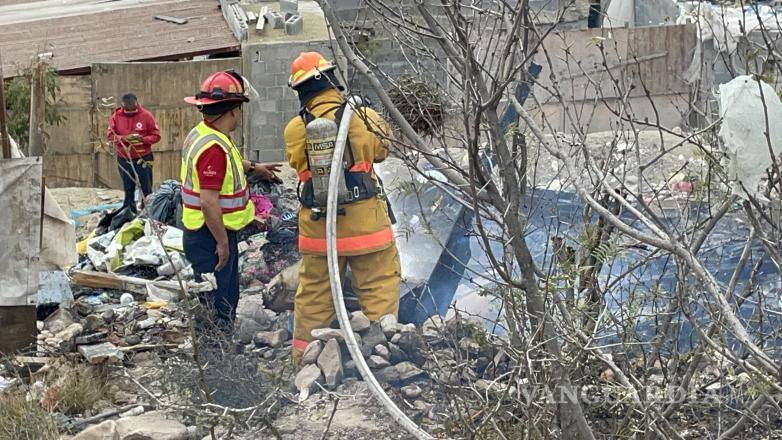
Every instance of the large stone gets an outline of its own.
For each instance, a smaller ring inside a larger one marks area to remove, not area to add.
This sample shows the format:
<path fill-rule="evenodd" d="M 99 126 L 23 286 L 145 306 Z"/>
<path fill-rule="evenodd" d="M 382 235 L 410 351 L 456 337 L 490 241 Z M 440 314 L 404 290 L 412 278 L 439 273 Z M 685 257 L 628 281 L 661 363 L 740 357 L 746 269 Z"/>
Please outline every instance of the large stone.
<path fill-rule="evenodd" d="M 88 362 L 94 365 L 104 363 L 116 363 L 121 362 L 124 358 L 124 353 L 121 351 L 114 345 L 108 342 L 107 342 L 95 345 L 85 345 L 79 346 L 78 352 L 87 359 Z"/>
<path fill-rule="evenodd" d="M 361 333 L 362 339 L 363 344 L 369 347 L 370 353 L 375 346 L 379 344 L 386 345 L 387 341 L 386 337 L 379 322 L 372 322 L 368 329 Z"/>
<path fill-rule="evenodd" d="M 102 317 L 96 314 L 92 314 L 84 318 L 81 322 L 85 332 L 94 332 L 105 325 L 105 322 Z"/>
<path fill-rule="evenodd" d="M 443 329 L 445 324 L 443 318 L 438 315 L 434 315 L 436 316 L 431 316 L 424 321 L 423 325 L 423 329 L 431 328 L 436 329 Z"/>
<path fill-rule="evenodd" d="M 74 342 L 75 338 L 81 334 L 83 330 L 83 326 L 78 323 L 73 323 L 68 326 L 63 330 L 56 334 L 54 337 L 58 342 L 58 348 L 63 351 L 71 351 L 74 346 Z"/>
<path fill-rule="evenodd" d="M 351 328 L 355 332 L 362 332 L 369 328 L 371 323 L 369 319 L 365 315 L 362 311 L 357 311 L 352 314 L 350 321 Z"/>
<path fill-rule="evenodd" d="M 362 354 L 365 358 L 371 355 L 373 350 L 373 347 L 363 343 L 363 339 L 360 334 L 354 332 L 354 336 L 357 344 Z M 347 356 L 350 356 L 347 350 L 347 346 L 345 352 Z"/>
<path fill-rule="evenodd" d="M 114 321 L 115 317 L 115 312 L 113 309 L 110 309 L 106 310 L 101 313 L 101 317 L 103 321 L 109 323 Z"/>
<path fill-rule="evenodd" d="M 330 340 L 335 339 L 339 342 L 343 342 L 344 338 L 341 329 L 322 328 L 320 329 L 315 329 L 311 331 L 311 336 L 316 339 L 326 342 Z"/>
<path fill-rule="evenodd" d="M 343 367 L 343 371 L 344 377 L 349 378 L 353 377 L 360 378 L 360 374 L 357 368 L 355 361 L 349 359 L 344 363 Z"/>
<path fill-rule="evenodd" d="M 401 388 L 401 392 L 404 397 L 408 399 L 415 399 L 422 394 L 422 389 L 418 386 L 414 384 L 410 384 Z"/>
<path fill-rule="evenodd" d="M 396 317 L 392 314 L 387 314 L 380 318 L 379 322 L 384 333 L 387 339 L 391 338 L 400 330 L 400 326 L 398 322 Z"/>
<path fill-rule="evenodd" d="M 404 333 L 408 333 L 415 332 L 416 330 L 416 326 L 413 324 L 405 324 L 400 326 L 400 332 Z"/>
<path fill-rule="evenodd" d="M 379 344 L 374 347 L 374 353 L 379 356 L 387 360 L 391 359 L 390 358 L 390 354 L 389 350 L 386 346 L 382 345 Z"/>
<path fill-rule="evenodd" d="M 393 344 L 389 344 L 388 348 L 389 356 L 389 361 L 393 364 L 397 364 L 408 360 L 407 356 L 397 345 Z"/>
<path fill-rule="evenodd" d="M 323 382 L 323 377 L 320 368 L 314 364 L 309 364 L 304 367 L 296 376 L 294 383 L 299 393 L 299 400 L 302 401 L 306 400 L 313 392 L 317 390 L 317 384 Z"/>
<path fill-rule="evenodd" d="M 239 318 L 248 319 L 256 322 L 259 326 L 263 327 L 258 331 L 266 331 L 271 330 L 274 324 L 274 314 L 265 308 L 265 304 L 263 296 L 260 294 L 253 294 L 255 295 L 242 296 L 239 301 L 236 309 L 237 319 Z"/>
<path fill-rule="evenodd" d="M 277 348 L 283 345 L 284 342 L 287 341 L 290 335 L 286 329 L 281 329 L 273 331 L 256 333 L 253 339 L 253 341 L 257 347 L 268 347 Z"/>
<path fill-rule="evenodd" d="M 79 323 L 73 323 L 68 326 L 63 330 L 55 334 L 55 337 L 62 340 L 73 339 L 82 333 L 84 327 Z"/>
<path fill-rule="evenodd" d="M 235 337 L 243 344 L 248 344 L 252 342 L 254 335 L 260 332 L 268 330 L 269 326 L 265 326 L 252 319 L 251 319 L 237 315 L 235 326 Z"/>
<path fill-rule="evenodd" d="M 388 360 L 380 356 L 376 355 L 371 355 L 366 361 L 368 366 L 372 369 L 379 369 L 384 368 L 389 366 L 390 364 Z"/>
<path fill-rule="evenodd" d="M 273 278 L 267 285 L 263 295 L 263 300 L 266 307 L 275 312 L 279 313 L 293 309 L 295 295 L 299 282 L 299 271 L 301 263 L 300 261 L 285 269 Z M 259 18 L 259 22 L 264 20 Z"/>
<path fill-rule="evenodd" d="M 398 343 L 399 348 L 404 352 L 408 359 L 418 365 L 422 365 L 426 360 L 423 354 L 423 350 L 425 349 L 425 344 L 421 336 L 416 333 L 410 332 L 399 333 L 401 336 Z"/>
<path fill-rule="evenodd" d="M 115 420 L 107 420 L 99 424 L 90 426 L 74 436 L 71 440 L 119 440 L 119 435 L 117 431 L 117 426 Z"/>
<path fill-rule="evenodd" d="M 333 390 L 338 384 L 339 385 L 343 376 L 343 372 L 341 354 L 339 344 L 336 339 L 330 339 L 325 345 L 317 361 L 317 364 L 320 368 L 325 378 L 326 386 Z"/>
<path fill-rule="evenodd" d="M 473 355 L 481 353 L 481 346 L 475 341 L 471 338 L 467 337 L 463 337 L 459 342 L 459 348 L 467 354 L 471 354 Z"/>
<path fill-rule="evenodd" d="M 75 322 L 75 318 L 69 310 L 64 308 L 60 308 L 49 316 L 44 321 L 44 329 L 54 334 L 59 333 Z"/>
<path fill-rule="evenodd" d="M 158 411 L 154 411 L 138 416 L 132 417 L 120 418 L 116 423 L 120 440 L 187 440 L 189 434 L 186 426 L 174 419 L 164 412 Z"/>
<path fill-rule="evenodd" d="M 378 370 L 373 373 L 378 381 L 379 382 L 384 384 L 395 385 L 399 384 L 399 373 L 395 366 L 390 366 Z"/>
<path fill-rule="evenodd" d="M 399 374 L 399 380 L 403 383 L 409 383 L 419 379 L 423 379 L 427 377 L 427 373 L 419 368 L 411 362 L 403 362 L 394 366 Z"/>
<path fill-rule="evenodd" d="M 324 344 L 323 341 L 316 340 L 309 343 L 303 354 L 301 361 L 302 365 L 306 365 L 315 364 L 319 356 L 323 349 Z"/>

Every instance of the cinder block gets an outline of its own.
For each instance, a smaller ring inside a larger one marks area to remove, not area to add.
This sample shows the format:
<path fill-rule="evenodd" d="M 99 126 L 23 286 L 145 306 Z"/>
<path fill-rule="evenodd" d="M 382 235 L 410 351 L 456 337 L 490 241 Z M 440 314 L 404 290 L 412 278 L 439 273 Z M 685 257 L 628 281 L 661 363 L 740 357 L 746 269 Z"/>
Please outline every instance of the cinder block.
<path fill-rule="evenodd" d="M 280 29 L 284 27 L 284 21 L 283 16 L 279 13 L 275 11 L 268 11 L 264 16 L 269 24 L 271 25 L 273 29 Z"/>
<path fill-rule="evenodd" d="M 287 35 L 297 35 L 303 31 L 303 18 L 298 15 L 292 15 L 285 23 L 285 30 Z"/>
<path fill-rule="evenodd" d="M 289 13 L 298 14 L 298 0 L 280 0 L 279 5 L 280 3 L 280 11 L 283 13 Z"/>
<path fill-rule="evenodd" d="M 259 156 L 259 160 L 263 162 L 282 162 L 286 161 L 285 151 L 281 147 L 273 150 L 259 150 L 258 152 Z"/>
<path fill-rule="evenodd" d="M 260 108 L 264 110 L 265 111 L 270 112 L 277 111 L 277 101 L 275 100 L 260 100 L 259 103 Z"/>
<path fill-rule="evenodd" d="M 275 79 L 275 85 L 278 86 L 287 86 L 290 78 L 290 74 L 286 73 L 279 73 L 274 75 L 273 75 Z"/>
<path fill-rule="evenodd" d="M 268 99 L 281 100 L 284 94 L 284 89 L 280 87 L 275 87 L 273 88 L 267 88 L 266 91 L 266 95 Z"/>

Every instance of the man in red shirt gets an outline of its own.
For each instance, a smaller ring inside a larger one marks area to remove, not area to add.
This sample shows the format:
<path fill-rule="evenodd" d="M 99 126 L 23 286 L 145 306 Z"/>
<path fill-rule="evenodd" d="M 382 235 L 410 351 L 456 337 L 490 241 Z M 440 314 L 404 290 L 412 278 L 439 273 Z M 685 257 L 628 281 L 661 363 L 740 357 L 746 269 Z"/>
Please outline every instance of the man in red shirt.
<path fill-rule="evenodd" d="M 145 198 L 152 191 L 152 166 L 153 160 L 152 145 L 160 141 L 159 128 L 152 114 L 138 103 L 137 97 L 131 93 L 123 95 L 121 102 L 121 106 L 114 111 L 109 120 L 108 140 L 115 146 L 120 176 L 122 180 L 125 195 L 123 207 L 129 207 L 135 212 L 135 194 L 137 181 Z"/>

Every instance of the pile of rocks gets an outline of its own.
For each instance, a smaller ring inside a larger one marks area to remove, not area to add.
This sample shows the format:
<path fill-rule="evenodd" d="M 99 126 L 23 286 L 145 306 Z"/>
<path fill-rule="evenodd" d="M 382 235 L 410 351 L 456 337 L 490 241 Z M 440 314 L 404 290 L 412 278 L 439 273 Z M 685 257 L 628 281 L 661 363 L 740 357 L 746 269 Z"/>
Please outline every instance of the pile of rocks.
<path fill-rule="evenodd" d="M 137 302 L 131 294 L 127 293 L 121 295 L 104 293 L 81 296 L 70 308 L 61 307 L 44 320 L 37 323 L 39 329 L 37 349 L 39 356 L 58 355 L 71 352 L 78 352 L 91 364 L 118 362 L 123 360 L 125 351 L 130 351 L 137 347 L 176 346 L 183 343 L 188 325 L 188 318 L 179 308 L 177 304 L 172 302 Z"/>
<path fill-rule="evenodd" d="M 392 314 L 384 316 L 378 321 L 372 322 L 360 311 L 352 313 L 351 324 L 356 340 L 367 363 L 379 383 L 405 387 L 409 390 L 414 390 L 417 386 L 411 387 L 415 382 L 428 380 L 429 376 L 421 367 L 427 360 L 423 355 L 425 340 L 413 324 L 400 325 Z M 344 379 L 353 377 L 361 378 L 355 362 L 350 357 L 341 329 L 323 328 L 311 331 L 315 340 L 308 345 L 301 360 L 302 368 L 296 377 L 294 384 L 299 393 L 299 399 L 304 400 L 312 393 L 318 390 L 320 385 L 328 389 L 335 389 Z"/>

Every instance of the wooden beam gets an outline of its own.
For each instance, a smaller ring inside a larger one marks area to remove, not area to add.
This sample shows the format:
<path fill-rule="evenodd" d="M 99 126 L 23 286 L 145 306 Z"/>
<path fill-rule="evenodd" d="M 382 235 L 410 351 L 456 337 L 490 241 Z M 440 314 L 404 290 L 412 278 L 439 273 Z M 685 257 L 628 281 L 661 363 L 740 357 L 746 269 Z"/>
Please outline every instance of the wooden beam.
<path fill-rule="evenodd" d="M 42 156 L 44 152 L 44 135 L 45 113 L 45 71 L 46 65 L 38 55 L 35 60 L 31 74 L 31 90 L 30 115 L 28 137 L 28 157 Z"/>
<path fill-rule="evenodd" d="M 10 140 L 7 129 L 6 110 L 4 92 L 4 80 L 0 86 L 0 143 L 2 146 L 2 158 L 10 159 L 11 157 Z M 0 52 L 0 80 L 4 78 L 2 70 L 2 55 Z"/>
<path fill-rule="evenodd" d="M 102 272 L 81 270 L 76 270 L 70 273 L 71 281 L 78 286 L 100 289 L 114 289 L 144 295 L 148 293 L 147 286 L 149 285 L 175 293 L 180 293 L 180 287 L 177 281 L 154 281 L 141 278 L 111 274 Z M 204 292 L 213 290 L 215 287 L 210 282 L 206 281 L 199 283 L 191 281 L 186 283 L 186 287 L 189 292 Z"/>

